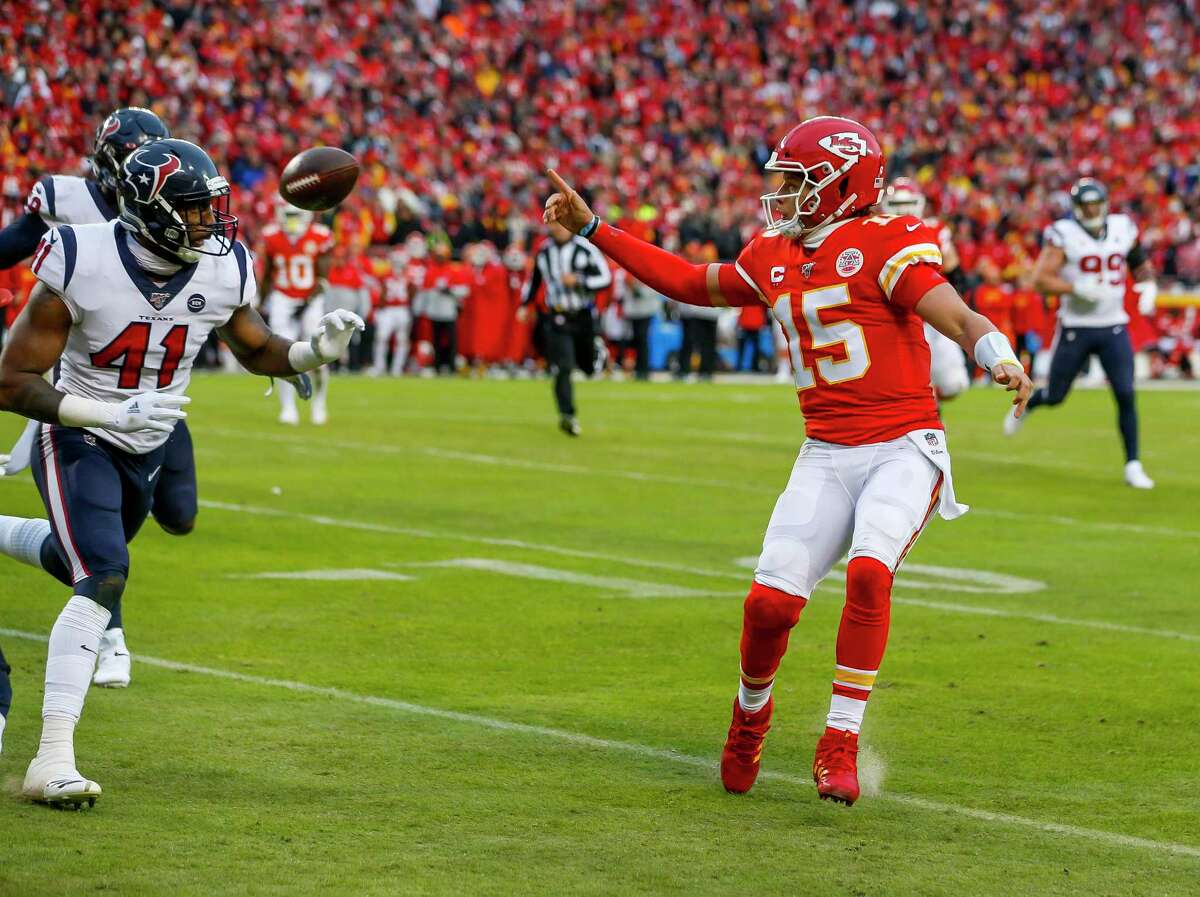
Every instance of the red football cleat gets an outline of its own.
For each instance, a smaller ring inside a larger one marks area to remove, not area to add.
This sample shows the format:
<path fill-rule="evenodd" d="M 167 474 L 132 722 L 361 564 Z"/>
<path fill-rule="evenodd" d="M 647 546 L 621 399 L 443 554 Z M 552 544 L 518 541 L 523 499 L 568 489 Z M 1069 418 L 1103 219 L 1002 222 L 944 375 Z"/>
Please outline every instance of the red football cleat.
<path fill-rule="evenodd" d="M 735 697 L 733 707 L 733 716 L 721 758 L 721 776 L 724 787 L 730 793 L 746 793 L 753 785 L 759 772 L 763 741 L 769 729 L 773 710 L 773 697 L 758 711 L 752 714 L 746 712 Z"/>
<path fill-rule="evenodd" d="M 813 768 L 813 775 L 820 798 L 832 800 L 851 806 L 860 796 L 857 772 L 858 734 L 827 727 L 817 746 Z"/>

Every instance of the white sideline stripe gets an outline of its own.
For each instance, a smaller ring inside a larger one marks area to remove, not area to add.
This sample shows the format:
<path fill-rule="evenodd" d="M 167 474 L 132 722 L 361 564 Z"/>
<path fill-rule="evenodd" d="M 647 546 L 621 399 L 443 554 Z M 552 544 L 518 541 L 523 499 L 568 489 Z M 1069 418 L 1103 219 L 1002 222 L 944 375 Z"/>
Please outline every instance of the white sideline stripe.
<path fill-rule="evenodd" d="M 277 509 L 227 503 L 201 499 L 200 507 L 250 514 L 301 520 L 315 524 L 394 535 L 518 548 L 565 556 L 607 561 L 631 566 L 662 570 L 690 575 L 735 579 L 743 583 L 749 583 L 746 573 L 647 560 L 539 543 L 450 532 L 440 532 L 335 518 Z M 1171 640 L 1200 642 L 1200 635 L 1176 631 L 1155 629 L 1097 620 L 1064 618 L 1053 615 L 907 598 L 893 595 L 893 603 L 957 613 L 997 617 L 1151 636 Z M 841 587 L 822 582 L 817 589 L 841 592 Z"/>
<path fill-rule="evenodd" d="M 346 441 L 310 442 L 302 437 L 211 427 L 208 432 L 240 439 L 255 439 L 305 447 L 310 450 L 322 447 L 391 455 L 400 454 L 421 454 L 442 459 L 544 472 L 624 479 L 673 485 L 702 486 L 763 495 L 778 495 L 786 481 L 782 480 L 779 488 L 752 484 L 748 482 L 675 476 L 639 471 L 603 470 L 585 466 L 536 461 L 424 446 L 405 447 Z M 1075 529 L 1088 529 L 1125 534 L 1140 534 L 1193 539 L 1200 538 L 1200 531 L 1153 525 L 1129 524 L 1089 520 L 1064 516 L 985 509 L 972 504 L 972 513 L 976 514 L 1060 525 Z M 691 430 L 677 430 L 677 435 L 709 436 L 722 435 L 719 431 Z M 762 446 L 763 439 L 740 438 L 741 434 L 727 434 L 736 441 L 751 441 Z M 973 458 L 972 452 L 955 451 L 955 456 Z M 1013 460 L 1014 464 L 1032 462 Z M 1075 464 L 1070 469 L 1081 469 Z M 794 448 L 803 440 L 802 435 Z"/>
<path fill-rule="evenodd" d="M 140 655 L 135 656 L 138 663 L 179 672 L 186 672 L 317 696 L 503 731 L 549 738 L 575 745 L 678 763 L 706 770 L 716 770 L 717 764 L 709 759 L 660 748 L 591 736 L 566 730 L 521 723 L 416 704 L 389 698 L 354 693 L 338 688 L 264 677 Z M 874 798 L 932 812 L 962 816 L 981 821 L 1024 828 L 1117 846 L 1200 858 L 1200 846 L 1160 841 L 1117 833 L 943 803 L 916 796 L 886 792 Z M 811 785 L 809 777 L 767 770 L 758 778 L 803 787 Z M 45 643 L 47 637 L 24 631 L 0 628 L 0 635 Z"/>

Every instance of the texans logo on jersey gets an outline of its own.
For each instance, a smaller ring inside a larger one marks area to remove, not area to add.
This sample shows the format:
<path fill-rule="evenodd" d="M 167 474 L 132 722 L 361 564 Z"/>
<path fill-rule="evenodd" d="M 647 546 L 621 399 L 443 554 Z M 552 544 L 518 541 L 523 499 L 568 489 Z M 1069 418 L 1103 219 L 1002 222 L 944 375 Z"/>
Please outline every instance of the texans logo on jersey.
<path fill-rule="evenodd" d="M 126 179 L 132 186 L 140 203 L 149 203 L 157 196 L 170 176 L 182 170 L 182 163 L 177 156 L 164 150 L 149 146 L 135 153 L 130 159 L 152 170 L 152 174 L 143 170 L 139 174 L 128 173 Z"/>

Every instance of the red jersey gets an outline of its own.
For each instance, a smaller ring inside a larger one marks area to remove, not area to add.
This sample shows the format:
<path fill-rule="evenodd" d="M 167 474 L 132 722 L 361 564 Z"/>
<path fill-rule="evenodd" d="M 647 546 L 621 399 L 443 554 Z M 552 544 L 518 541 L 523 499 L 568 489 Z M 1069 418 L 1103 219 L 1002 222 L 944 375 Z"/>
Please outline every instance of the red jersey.
<path fill-rule="evenodd" d="M 838 444 L 859 445 L 891 440 L 917 429 L 942 428 L 930 379 L 930 352 L 923 334 L 923 321 L 912 309 L 929 290 L 946 280 L 940 274 L 941 256 L 937 234 L 914 216 L 853 218 L 833 230 L 816 249 L 806 249 L 801 242 L 764 231 L 747 244 L 736 264 L 739 273 L 756 288 L 786 332 L 799 398 L 809 437 Z"/>
<path fill-rule="evenodd" d="M 314 222 L 298 237 L 293 239 L 276 224 L 268 225 L 262 232 L 264 251 L 272 260 L 273 279 L 272 290 L 297 301 L 304 301 L 311 295 L 316 286 L 316 262 L 318 258 L 333 249 L 334 241 L 331 231 L 323 225 Z"/>

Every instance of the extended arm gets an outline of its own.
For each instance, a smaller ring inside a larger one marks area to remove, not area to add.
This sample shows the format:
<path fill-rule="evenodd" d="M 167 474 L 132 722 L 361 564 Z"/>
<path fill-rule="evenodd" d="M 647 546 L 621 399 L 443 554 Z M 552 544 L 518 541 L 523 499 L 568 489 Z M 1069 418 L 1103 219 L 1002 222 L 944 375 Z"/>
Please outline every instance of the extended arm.
<path fill-rule="evenodd" d="M 49 229 L 39 214 L 26 212 L 0 231 L 0 270 L 11 268 L 32 255 L 43 235 Z"/>
<path fill-rule="evenodd" d="M 246 304 L 236 309 L 227 322 L 217 331 L 220 338 L 227 343 L 240 363 L 253 373 L 274 377 L 288 378 L 314 369 L 337 359 L 345 350 L 355 330 L 362 330 L 365 326 L 361 318 L 351 312 L 336 310 L 321 318 L 315 335 L 309 341 L 291 342 L 272 332 L 258 311 Z"/>
<path fill-rule="evenodd" d="M 546 222 L 556 221 L 569 230 L 589 239 L 622 267 L 653 290 L 681 303 L 700 306 L 743 306 L 765 301 L 733 264 L 696 265 L 640 239 L 600 222 L 581 197 L 555 171 L 549 171 L 548 176 L 558 191 L 547 200 L 543 217 Z"/>
<path fill-rule="evenodd" d="M 754 305 L 764 301 L 757 292 L 739 273 L 735 265 L 726 263 L 693 264 L 673 254 L 602 222 L 590 238 L 595 245 L 644 284 L 669 298 L 689 305 L 717 307 Z"/>
<path fill-rule="evenodd" d="M 1016 392 L 1013 402 L 1017 407 L 1017 417 L 1021 414 L 1032 392 L 1032 384 L 1007 340 L 987 318 L 970 309 L 949 283 L 941 283 L 928 291 L 914 306 L 917 314 L 939 331 L 960 345 L 982 367 L 989 371 L 995 381 Z"/>

